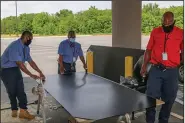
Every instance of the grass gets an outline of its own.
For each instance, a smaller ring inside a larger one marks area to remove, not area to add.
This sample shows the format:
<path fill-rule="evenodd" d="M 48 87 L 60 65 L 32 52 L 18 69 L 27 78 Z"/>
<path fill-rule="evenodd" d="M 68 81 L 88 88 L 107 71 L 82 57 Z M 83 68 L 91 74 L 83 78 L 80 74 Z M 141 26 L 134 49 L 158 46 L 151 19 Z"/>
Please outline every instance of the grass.
<path fill-rule="evenodd" d="M 9 34 L 11 35 L 5 34 L 1 34 L 1 38 L 9 38 L 20 37 L 21 35 L 22 34 L 15 35 L 17 34 Z M 38 34 L 34 34 L 34 36 L 40 36 Z"/>

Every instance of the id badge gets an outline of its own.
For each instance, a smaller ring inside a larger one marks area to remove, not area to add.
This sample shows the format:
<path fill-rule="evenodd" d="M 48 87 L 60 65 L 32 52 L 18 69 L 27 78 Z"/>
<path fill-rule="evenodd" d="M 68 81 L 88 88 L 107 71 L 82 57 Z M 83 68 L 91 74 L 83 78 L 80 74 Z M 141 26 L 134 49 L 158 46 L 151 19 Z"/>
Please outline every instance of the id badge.
<path fill-rule="evenodd" d="M 162 55 L 162 59 L 164 60 L 168 60 L 168 56 L 166 52 L 163 52 Z"/>
<path fill-rule="evenodd" d="M 76 62 L 76 57 L 73 57 L 73 62 Z"/>

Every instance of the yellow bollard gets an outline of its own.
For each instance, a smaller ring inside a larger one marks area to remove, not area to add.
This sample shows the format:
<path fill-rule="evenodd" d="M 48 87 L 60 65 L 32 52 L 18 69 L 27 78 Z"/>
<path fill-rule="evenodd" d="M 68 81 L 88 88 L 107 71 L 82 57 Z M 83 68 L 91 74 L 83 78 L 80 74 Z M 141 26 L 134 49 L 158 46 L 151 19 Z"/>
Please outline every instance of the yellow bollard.
<path fill-rule="evenodd" d="M 93 63 L 93 52 L 92 51 L 88 51 L 86 56 L 87 60 L 87 70 L 88 68 L 87 72 L 89 73 L 93 73 L 93 66 L 94 68 Z"/>
<path fill-rule="evenodd" d="M 126 56 L 125 59 L 125 77 L 132 77 L 133 75 L 133 57 L 131 56 Z"/>

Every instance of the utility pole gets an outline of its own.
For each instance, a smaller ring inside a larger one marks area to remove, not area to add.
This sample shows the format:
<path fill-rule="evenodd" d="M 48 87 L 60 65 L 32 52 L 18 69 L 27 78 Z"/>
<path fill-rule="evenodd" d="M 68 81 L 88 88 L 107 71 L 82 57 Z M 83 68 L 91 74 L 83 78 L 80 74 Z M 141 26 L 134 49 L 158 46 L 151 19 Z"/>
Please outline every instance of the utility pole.
<path fill-rule="evenodd" d="M 16 35 L 18 38 L 18 23 L 17 10 L 17 1 L 15 1 L 16 13 Z"/>

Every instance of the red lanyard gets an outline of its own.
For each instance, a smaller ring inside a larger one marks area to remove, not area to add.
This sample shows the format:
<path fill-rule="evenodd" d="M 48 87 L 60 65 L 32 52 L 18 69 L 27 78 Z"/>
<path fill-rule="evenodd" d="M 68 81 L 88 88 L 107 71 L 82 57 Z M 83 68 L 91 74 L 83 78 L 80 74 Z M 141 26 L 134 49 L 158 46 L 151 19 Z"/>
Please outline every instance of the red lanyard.
<path fill-rule="evenodd" d="M 166 50 L 166 43 L 169 38 L 169 34 L 171 33 L 166 34 L 165 32 L 165 36 L 164 45 L 164 53 Z"/>

